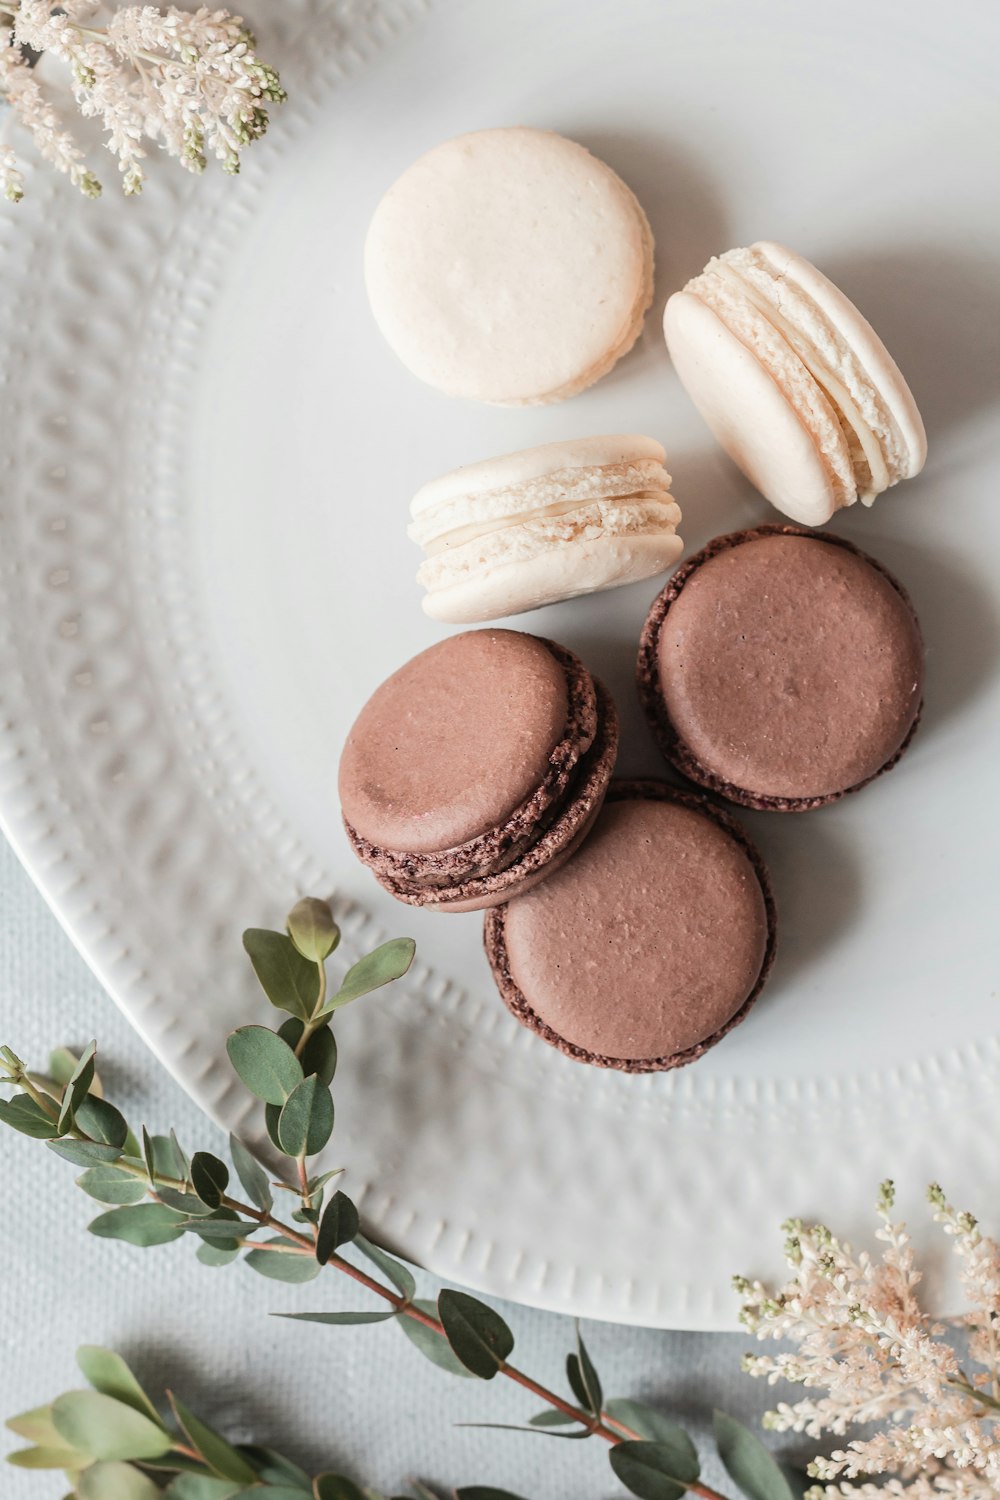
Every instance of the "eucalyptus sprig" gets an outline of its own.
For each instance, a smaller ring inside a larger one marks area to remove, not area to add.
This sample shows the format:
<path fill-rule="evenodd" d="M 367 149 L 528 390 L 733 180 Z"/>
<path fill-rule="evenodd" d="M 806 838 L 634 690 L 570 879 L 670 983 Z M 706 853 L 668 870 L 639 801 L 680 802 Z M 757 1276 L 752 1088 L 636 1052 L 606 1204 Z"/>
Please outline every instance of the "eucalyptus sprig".
<path fill-rule="evenodd" d="M 570 1394 L 561 1396 L 511 1363 L 515 1335 L 497 1311 L 467 1293 L 445 1287 L 434 1301 L 419 1298 L 411 1268 L 363 1236 L 357 1207 L 342 1189 L 328 1190 L 343 1169 L 316 1173 L 313 1158 L 329 1143 L 335 1119 L 332 1091 L 338 1052 L 330 1023 L 341 1008 L 406 975 L 415 954 L 412 939 L 392 939 L 353 965 L 332 990 L 326 966 L 341 937 L 328 903 L 308 897 L 291 910 L 285 932 L 249 929 L 243 943 L 268 1001 L 287 1016 L 275 1030 L 256 1023 L 238 1027 L 226 1040 L 230 1062 L 248 1090 L 263 1103 L 266 1133 L 287 1170 L 273 1179 L 241 1139 L 230 1136 L 230 1161 L 246 1198 L 230 1193 L 231 1167 L 208 1150 L 187 1155 L 174 1135 L 134 1134 L 122 1114 L 102 1096 L 95 1069 L 96 1043 L 76 1058 L 63 1049 L 51 1059 L 50 1077 L 35 1076 L 12 1050 L 0 1047 L 0 1081 L 14 1086 L 14 1097 L 0 1101 L 0 1120 L 84 1168 L 77 1185 L 106 1208 L 88 1227 L 93 1234 L 148 1248 L 192 1234 L 199 1240 L 198 1259 L 215 1268 L 240 1259 L 256 1273 L 287 1282 L 307 1282 L 329 1267 L 359 1283 L 383 1305 L 361 1310 L 307 1311 L 279 1316 L 326 1325 L 352 1325 L 393 1321 L 421 1355 L 454 1375 L 490 1381 L 499 1374 L 530 1392 L 545 1406 L 522 1430 L 558 1438 L 598 1438 L 608 1444 L 611 1467 L 624 1487 L 642 1500 L 680 1500 L 686 1493 L 721 1500 L 701 1479 L 698 1453 L 688 1434 L 664 1415 L 635 1401 L 605 1400 L 598 1374 L 579 1332 L 565 1369 Z M 723 1463 L 748 1500 L 794 1500 L 788 1479 L 755 1436 L 720 1413 L 716 1434 Z M 279 1192 L 298 1202 L 285 1219 L 274 1211 Z M 465 1500 L 503 1500 L 502 1491 L 482 1492 Z"/>

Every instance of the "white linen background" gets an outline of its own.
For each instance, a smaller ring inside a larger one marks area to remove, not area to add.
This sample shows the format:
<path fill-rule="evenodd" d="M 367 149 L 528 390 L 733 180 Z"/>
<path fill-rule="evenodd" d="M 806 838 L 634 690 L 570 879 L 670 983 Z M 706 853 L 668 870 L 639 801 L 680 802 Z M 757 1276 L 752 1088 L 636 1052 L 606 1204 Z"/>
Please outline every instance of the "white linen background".
<path fill-rule="evenodd" d="M 37 1143 L 4 1128 L 0 1134 L 0 1173 L 5 1199 L 0 1245 L 0 1419 L 32 1407 L 82 1383 L 73 1354 L 81 1343 L 101 1343 L 121 1351 L 158 1401 L 167 1385 L 232 1438 L 271 1444 L 316 1472 L 327 1467 L 396 1494 L 413 1475 L 445 1491 L 454 1485 L 490 1483 L 534 1500 L 592 1500 L 623 1493 L 610 1472 L 603 1444 L 553 1442 L 532 1435 L 458 1428 L 462 1421 L 522 1422 L 539 1407 L 529 1394 L 500 1379 L 489 1385 L 448 1376 L 425 1361 L 392 1326 L 326 1328 L 268 1319 L 267 1312 L 343 1305 L 343 1285 L 334 1277 L 296 1288 L 265 1280 L 239 1265 L 214 1270 L 199 1264 L 187 1240 L 145 1250 L 91 1237 L 85 1226 L 100 1208 L 74 1186 L 75 1169 Z M 224 1138 L 159 1064 L 92 976 L 6 844 L 0 839 L 0 1038 L 33 1065 L 43 1065 L 52 1046 L 99 1040 L 102 1079 L 131 1122 L 162 1131 L 173 1125 L 188 1149 L 224 1150 Z M 714 1405 L 754 1423 L 772 1395 L 740 1372 L 739 1360 L 749 1341 L 741 1335 L 670 1333 L 591 1323 L 585 1333 L 608 1394 L 647 1399 L 688 1426 L 704 1455 L 704 1479 L 733 1492 L 711 1454 L 710 1422 Z M 563 1361 L 574 1337 L 569 1318 L 498 1303 L 514 1329 L 521 1368 L 558 1390 L 564 1389 Z M 3 1500 L 58 1500 L 67 1490 L 63 1476 L 4 1468 L 0 1480 Z M 5 1431 L 3 1453 L 23 1443 Z"/>

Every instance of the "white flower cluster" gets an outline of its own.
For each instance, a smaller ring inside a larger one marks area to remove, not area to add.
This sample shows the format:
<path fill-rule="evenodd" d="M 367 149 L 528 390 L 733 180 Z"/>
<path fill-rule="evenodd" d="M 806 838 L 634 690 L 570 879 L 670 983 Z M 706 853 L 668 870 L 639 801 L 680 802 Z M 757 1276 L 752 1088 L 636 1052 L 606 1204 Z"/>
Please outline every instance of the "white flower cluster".
<path fill-rule="evenodd" d="M 821 1225 L 786 1224 L 786 1257 L 794 1275 L 779 1291 L 739 1277 L 734 1284 L 743 1299 L 742 1322 L 761 1340 L 789 1340 L 797 1346 L 794 1352 L 746 1356 L 744 1369 L 772 1385 L 788 1380 L 820 1394 L 777 1406 L 764 1420 L 772 1430 L 843 1436 L 852 1428 L 881 1424 L 874 1436 L 858 1437 L 810 1466 L 810 1475 L 822 1482 L 809 1491 L 809 1497 L 906 1497 L 911 1500 L 997 1500 L 1000 1487 L 1000 1244 L 981 1235 L 972 1216 L 955 1212 L 935 1185 L 928 1192 L 936 1220 L 953 1239 L 971 1309 L 957 1324 L 966 1331 L 967 1371 L 946 1335 L 949 1329 L 925 1315 L 916 1296 L 920 1277 L 905 1226 L 892 1220 L 893 1186 L 887 1181 L 880 1190 L 878 1239 L 886 1246 L 880 1259 L 853 1251 Z"/>
<path fill-rule="evenodd" d="M 145 178 L 146 143 L 155 142 L 192 172 L 203 172 L 211 155 L 230 173 L 239 171 L 241 149 L 264 134 L 268 125 L 267 105 L 286 99 L 276 71 L 257 58 L 254 39 L 241 18 L 223 10 L 184 11 L 176 7 L 127 6 L 116 11 L 105 29 L 86 24 L 95 9 L 93 0 L 0 0 L 0 99 L 5 98 L 22 124 L 31 131 L 41 155 L 91 197 L 101 188 L 25 62 L 23 48 L 60 57 L 71 68 L 74 97 L 83 115 L 101 119 L 108 147 L 117 160 L 125 193 L 140 192 Z M 22 182 L 10 148 L 0 148 L 0 190 L 15 199 L 21 196 Z"/>

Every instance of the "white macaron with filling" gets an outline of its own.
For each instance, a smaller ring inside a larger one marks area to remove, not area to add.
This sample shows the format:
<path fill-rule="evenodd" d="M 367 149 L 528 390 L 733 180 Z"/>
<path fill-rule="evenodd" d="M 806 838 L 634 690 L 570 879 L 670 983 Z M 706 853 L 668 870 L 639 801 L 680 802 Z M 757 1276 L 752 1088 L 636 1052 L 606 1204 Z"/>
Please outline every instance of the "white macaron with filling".
<path fill-rule="evenodd" d="M 664 318 L 665 339 L 680 379 L 710 428 L 733 460 L 773 505 L 797 522 L 818 526 L 859 499 L 868 506 L 884 490 L 921 470 L 926 457 L 926 437 L 919 411 L 903 376 L 875 331 L 848 298 L 807 260 L 775 242 L 759 242 L 712 259 L 701 274 L 668 300 Z"/>
<path fill-rule="evenodd" d="M 682 515 L 671 494 L 663 447 L 650 437 L 620 434 L 553 443 L 463 467 L 425 485 L 412 500 L 409 535 L 427 554 L 416 578 L 427 590 L 422 606 L 430 617 L 455 624 L 497 620 L 567 598 L 644 579 L 663 572 L 677 560 L 684 546 L 676 531 Z"/>

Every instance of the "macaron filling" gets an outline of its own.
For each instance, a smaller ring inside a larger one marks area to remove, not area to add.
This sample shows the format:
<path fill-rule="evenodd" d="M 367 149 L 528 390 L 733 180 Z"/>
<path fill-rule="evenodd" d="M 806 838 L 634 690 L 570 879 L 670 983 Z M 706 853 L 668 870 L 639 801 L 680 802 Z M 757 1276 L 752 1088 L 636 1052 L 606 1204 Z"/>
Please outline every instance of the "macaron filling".
<path fill-rule="evenodd" d="M 794 276 L 794 259 L 776 247 L 758 244 L 726 252 L 712 261 L 684 290 L 699 297 L 764 364 L 813 436 L 829 470 L 838 507 L 860 501 L 869 505 L 879 493 L 920 468 L 923 456 L 911 455 L 900 425 L 849 339 Z M 831 429 L 831 417 L 839 430 L 839 436 Z"/>
<path fill-rule="evenodd" d="M 651 607 L 641 638 L 636 674 L 641 702 L 664 756 L 689 779 L 736 802 L 759 810 L 806 811 L 858 790 L 897 762 L 915 731 L 922 703 L 923 647 L 917 620 L 905 591 L 886 569 L 842 538 L 790 526 L 768 526 L 716 539 L 677 571 Z"/>
<path fill-rule="evenodd" d="M 487 912 L 484 937 L 488 959 L 504 1003 L 524 1026 L 574 1060 L 633 1073 L 667 1070 L 695 1061 L 745 1017 L 765 982 L 775 951 L 775 915 L 768 877 L 758 853 L 735 822 L 705 800 L 655 781 L 613 782 L 594 829 L 575 858 L 541 886 Z"/>

